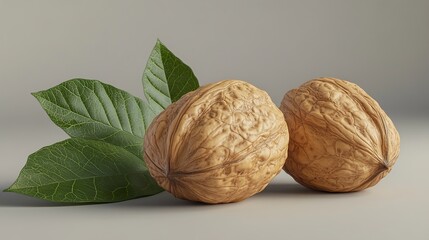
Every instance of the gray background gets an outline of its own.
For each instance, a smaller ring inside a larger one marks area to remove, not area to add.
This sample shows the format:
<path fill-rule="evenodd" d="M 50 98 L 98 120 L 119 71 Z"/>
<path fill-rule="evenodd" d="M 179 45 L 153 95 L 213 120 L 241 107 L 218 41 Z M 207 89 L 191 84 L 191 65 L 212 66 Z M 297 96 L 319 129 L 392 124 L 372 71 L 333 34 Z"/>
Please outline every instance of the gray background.
<path fill-rule="evenodd" d="M 296 184 L 283 172 L 264 192 L 238 204 L 207 206 L 174 199 L 166 192 L 154 197 L 113 204 L 65 207 L 10 193 L 0 193 L 0 228 L 7 239 L 62 239 L 85 238 L 126 239 L 134 238 L 163 239 L 170 238 L 213 239 L 244 238 L 248 239 L 273 238 L 308 239 L 429 239 L 428 175 L 426 170 L 429 166 L 424 150 L 429 144 L 429 1 L 225 1 L 12 1 L 0 0 L 0 131 L 0 147 L 2 155 L 0 163 L 0 187 L 5 188 L 13 182 L 26 160 L 26 156 L 44 146 L 66 138 L 65 134 L 51 123 L 30 92 L 46 89 L 72 78 L 79 77 L 98 79 L 142 97 L 141 76 L 149 54 L 157 38 L 161 39 L 169 48 L 193 68 L 201 84 L 227 79 L 240 79 L 248 81 L 266 90 L 278 105 L 285 91 L 318 76 L 337 77 L 355 82 L 375 98 L 392 118 L 401 133 L 401 156 L 393 171 L 377 186 L 362 192 L 350 194 L 324 194 L 310 191 Z"/>

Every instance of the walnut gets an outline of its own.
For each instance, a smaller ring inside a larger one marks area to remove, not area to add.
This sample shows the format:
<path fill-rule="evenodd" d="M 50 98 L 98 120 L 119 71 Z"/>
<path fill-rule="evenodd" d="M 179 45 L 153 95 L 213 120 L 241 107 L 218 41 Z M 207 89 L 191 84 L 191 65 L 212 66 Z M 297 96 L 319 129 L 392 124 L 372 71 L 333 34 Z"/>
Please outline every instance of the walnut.
<path fill-rule="evenodd" d="M 178 198 L 214 204 L 241 201 L 263 190 L 270 180 L 280 172 L 287 157 L 287 151 L 289 138 L 287 126 L 282 113 L 271 100 L 267 93 L 245 82 L 237 80 L 226 80 L 207 85 L 185 95 L 155 118 L 147 130 L 144 141 L 144 157 L 150 172 L 158 184 Z"/>
<path fill-rule="evenodd" d="M 298 88 L 290 91 L 285 95 L 280 108 L 284 114 L 290 133 L 289 153 L 284 168 L 297 182 L 312 189 L 331 192 L 343 192 L 358 191 L 372 186 L 379 182 L 384 176 L 390 172 L 398 157 L 400 140 L 399 135 L 392 122 L 376 101 L 357 85 L 349 82 L 333 78 L 320 78 L 305 83 Z"/>

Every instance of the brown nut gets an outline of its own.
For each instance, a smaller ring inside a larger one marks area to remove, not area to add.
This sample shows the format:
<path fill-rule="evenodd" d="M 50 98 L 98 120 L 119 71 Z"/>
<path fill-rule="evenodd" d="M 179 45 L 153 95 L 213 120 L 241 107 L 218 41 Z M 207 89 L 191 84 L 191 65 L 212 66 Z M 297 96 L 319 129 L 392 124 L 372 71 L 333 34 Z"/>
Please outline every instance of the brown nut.
<path fill-rule="evenodd" d="M 289 130 L 290 136 L 289 153 L 284 168 L 297 182 L 312 189 L 333 192 L 343 192 L 358 191 L 372 186 L 379 182 L 391 169 L 398 158 L 400 141 L 399 135 L 391 120 L 381 108 L 378 103 L 363 90 L 355 84 L 334 78 L 320 78 L 305 83 L 298 88 L 290 91 L 285 95 L 280 108 L 284 114 Z"/>
<path fill-rule="evenodd" d="M 150 172 L 158 184 L 178 198 L 209 203 L 224 203 L 241 201 L 263 190 L 273 177 L 281 171 L 287 156 L 287 148 L 289 139 L 287 126 L 282 113 L 271 100 L 267 93 L 245 82 L 237 80 L 225 80 L 213 84 L 207 85 L 185 95 L 155 118 L 147 130 L 144 141 L 144 157 Z"/>

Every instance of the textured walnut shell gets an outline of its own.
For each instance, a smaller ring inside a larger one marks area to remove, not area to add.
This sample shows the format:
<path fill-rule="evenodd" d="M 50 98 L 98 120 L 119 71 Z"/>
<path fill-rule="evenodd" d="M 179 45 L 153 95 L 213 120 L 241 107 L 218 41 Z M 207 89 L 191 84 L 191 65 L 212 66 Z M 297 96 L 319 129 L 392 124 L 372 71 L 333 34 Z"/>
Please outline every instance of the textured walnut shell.
<path fill-rule="evenodd" d="M 144 142 L 144 157 L 150 172 L 159 185 L 178 198 L 209 203 L 224 203 L 241 201 L 263 190 L 273 177 L 280 172 L 286 159 L 289 136 L 287 126 L 282 113 L 271 100 L 267 93 L 245 82 L 237 80 L 226 80 L 213 84 L 207 85 L 185 95 L 155 118 L 146 132 Z"/>
<path fill-rule="evenodd" d="M 355 84 L 334 78 L 320 78 L 305 83 L 298 88 L 290 91 L 285 95 L 280 108 L 284 114 L 289 130 L 290 136 L 289 153 L 284 168 L 297 182 L 312 189 L 333 192 L 343 192 L 358 191 L 372 186 L 379 182 L 391 169 L 398 158 L 400 141 L 399 135 L 391 120 L 381 108 L 378 103 L 363 90 Z"/>

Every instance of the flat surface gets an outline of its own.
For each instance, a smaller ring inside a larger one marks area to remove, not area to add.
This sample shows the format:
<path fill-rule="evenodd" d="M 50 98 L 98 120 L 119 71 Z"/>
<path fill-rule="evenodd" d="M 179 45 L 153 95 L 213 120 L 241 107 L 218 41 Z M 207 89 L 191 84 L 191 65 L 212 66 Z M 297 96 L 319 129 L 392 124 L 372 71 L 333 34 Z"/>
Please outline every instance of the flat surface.
<path fill-rule="evenodd" d="M 283 172 L 261 193 L 240 203 L 219 205 L 207 205 L 189 202 L 177 199 L 165 192 L 155 196 L 118 203 L 74 206 L 63 206 L 12 193 L 0 193 L 0 224 L 2 239 L 154 239 L 324 239 L 429 239 L 429 208 L 428 173 L 429 163 L 426 152 L 429 145 L 429 117 L 395 117 L 394 120 L 401 135 L 401 151 L 400 158 L 390 174 L 376 186 L 361 192 L 345 194 L 331 194 L 312 191 L 298 185 Z M 13 123 L 2 133 L 0 145 L 3 156 L 0 163 L 0 188 L 6 188 L 16 178 L 20 169 L 25 163 L 27 155 L 43 146 L 65 138 L 65 134 L 47 120 L 42 123 Z"/>

